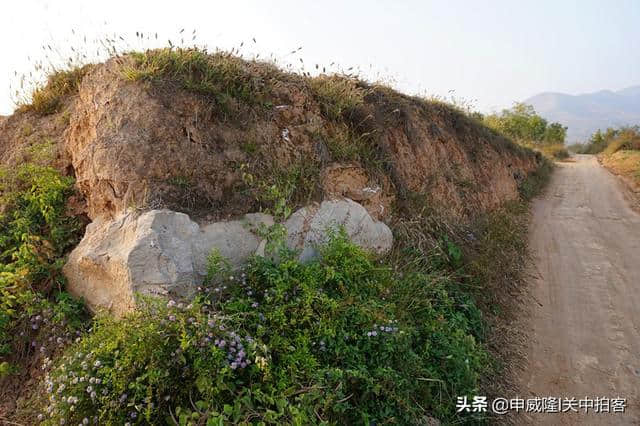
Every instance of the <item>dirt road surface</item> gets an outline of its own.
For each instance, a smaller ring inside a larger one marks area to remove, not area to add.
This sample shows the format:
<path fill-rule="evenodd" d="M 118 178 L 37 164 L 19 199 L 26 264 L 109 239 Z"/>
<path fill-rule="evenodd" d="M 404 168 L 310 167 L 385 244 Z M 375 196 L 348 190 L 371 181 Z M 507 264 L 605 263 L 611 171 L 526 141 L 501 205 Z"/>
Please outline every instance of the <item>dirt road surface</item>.
<path fill-rule="evenodd" d="M 631 209 L 623 194 L 621 183 L 598 163 L 595 157 L 586 155 L 573 156 L 574 162 L 559 163 L 545 194 L 534 202 L 531 244 L 535 262 L 535 277 L 532 284 L 531 343 L 528 353 L 528 365 L 522 378 L 523 398 L 556 396 L 580 399 L 586 397 L 626 398 L 627 406 L 624 414 L 548 414 L 524 415 L 525 419 L 535 424 L 625 425 L 640 424 L 640 215 Z"/>

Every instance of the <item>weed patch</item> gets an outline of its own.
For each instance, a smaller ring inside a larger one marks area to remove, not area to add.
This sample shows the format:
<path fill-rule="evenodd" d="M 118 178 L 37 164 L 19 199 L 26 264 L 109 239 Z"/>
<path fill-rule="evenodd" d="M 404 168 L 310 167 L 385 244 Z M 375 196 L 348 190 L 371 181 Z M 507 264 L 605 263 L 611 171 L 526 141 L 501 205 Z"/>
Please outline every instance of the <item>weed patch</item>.
<path fill-rule="evenodd" d="M 251 172 L 245 164 L 243 168 L 242 180 L 261 209 L 270 213 L 280 219 L 286 219 L 292 212 L 293 207 L 303 206 L 318 198 L 320 189 L 318 181 L 318 176 L 320 172 L 320 164 L 312 159 L 303 159 L 285 168 L 279 168 L 273 164 L 263 167 L 257 167 L 258 172 Z"/>
<path fill-rule="evenodd" d="M 310 84 L 318 101 L 321 105 L 322 111 L 328 119 L 338 121 L 343 119 L 355 110 L 359 106 L 363 104 L 366 91 L 356 79 L 343 76 L 327 76 L 323 75 L 310 80 Z"/>
<path fill-rule="evenodd" d="M 549 181 L 553 170 L 553 164 L 545 158 L 542 158 L 542 163 L 536 170 L 530 173 L 518 187 L 521 198 L 525 201 L 529 201 L 541 192 Z"/>
<path fill-rule="evenodd" d="M 550 158 L 558 160 L 562 160 L 566 159 L 570 156 L 569 152 L 566 147 L 562 144 L 557 144 L 553 145 L 545 145 L 540 147 L 541 152 Z"/>

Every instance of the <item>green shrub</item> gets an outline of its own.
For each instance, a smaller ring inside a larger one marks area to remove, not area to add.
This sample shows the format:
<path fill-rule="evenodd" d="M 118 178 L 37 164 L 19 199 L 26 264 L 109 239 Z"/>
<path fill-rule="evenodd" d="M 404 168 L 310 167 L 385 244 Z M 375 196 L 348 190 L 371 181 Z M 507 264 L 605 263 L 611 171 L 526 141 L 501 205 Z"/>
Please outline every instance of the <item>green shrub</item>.
<path fill-rule="evenodd" d="M 574 143 L 567 146 L 568 151 L 571 152 L 575 153 L 580 154 L 584 153 L 585 147 L 585 145 L 581 143 Z"/>
<path fill-rule="evenodd" d="M 304 265 L 288 256 L 277 262 L 257 256 L 244 271 L 231 276 L 219 276 L 226 268 L 211 268 L 218 273 L 190 306 L 147 300 L 142 309 L 121 320 L 101 316 L 89 334 L 69 350 L 45 382 L 51 398 L 44 413 L 54 425 L 63 418 L 74 425 L 86 418 L 100 424 L 155 424 L 177 422 L 181 424 L 299 424 L 320 423 L 341 424 L 385 422 L 415 423 L 430 413 L 443 419 L 455 419 L 454 397 L 476 393 L 479 376 L 488 358 L 473 336 L 472 329 L 479 314 L 470 301 L 448 293 L 448 281 L 440 277 L 416 273 L 400 277 L 387 266 L 378 264 L 339 234 L 322 249 L 322 258 Z"/>
<path fill-rule="evenodd" d="M 517 142 L 538 145 L 563 145 L 565 141 L 567 128 L 558 122 L 550 123 L 539 115 L 538 115 L 532 106 L 524 103 L 517 103 L 510 109 L 505 109 L 499 114 L 493 113 L 482 118 L 485 124 Z"/>
<path fill-rule="evenodd" d="M 280 220 L 285 220 L 292 212 L 294 208 L 306 205 L 316 199 L 320 190 L 318 179 L 320 163 L 312 158 L 302 158 L 287 167 L 280 166 L 275 162 L 268 161 L 253 169 L 256 174 L 250 173 L 248 168 L 245 164 L 240 168 L 243 170 L 242 177 L 244 183 L 262 211 L 268 212 Z"/>
<path fill-rule="evenodd" d="M 640 127 L 636 126 L 625 126 L 618 128 L 607 128 L 605 132 L 598 130 L 591 136 L 589 141 L 581 147 L 580 153 L 593 154 L 603 153 L 606 155 L 610 155 L 622 149 L 640 149 Z"/>
<path fill-rule="evenodd" d="M 70 328 L 81 327 L 81 318 L 84 314 L 82 306 L 64 292 L 64 278 L 60 272 L 64 254 L 78 240 L 79 228 L 77 221 L 65 215 L 66 198 L 72 191 L 73 179 L 61 176 L 54 168 L 32 164 L 22 164 L 16 170 L 0 170 L 0 205 L 4 206 L 0 219 L 0 355 L 14 361 L 33 353 L 36 348 L 42 351 L 43 342 L 56 340 L 55 344 L 70 341 Z"/>

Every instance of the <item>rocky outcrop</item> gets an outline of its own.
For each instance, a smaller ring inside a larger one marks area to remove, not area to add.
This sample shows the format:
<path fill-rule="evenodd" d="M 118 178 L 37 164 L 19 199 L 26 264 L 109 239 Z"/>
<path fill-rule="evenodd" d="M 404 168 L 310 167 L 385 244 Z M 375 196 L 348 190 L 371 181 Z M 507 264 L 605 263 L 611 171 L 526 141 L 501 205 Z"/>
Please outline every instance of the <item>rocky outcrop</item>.
<path fill-rule="evenodd" d="M 215 249 L 235 267 L 242 265 L 250 256 L 262 252 L 264 244 L 259 231 L 274 224 L 273 217 L 263 214 L 247 214 L 240 220 L 217 222 L 200 226 L 185 214 L 167 210 L 152 210 L 144 213 L 125 213 L 114 219 L 98 219 L 88 226 L 84 238 L 71 254 L 63 271 L 67 278 L 69 291 L 83 298 L 91 309 L 106 309 L 119 316 L 135 308 L 135 293 L 158 296 L 187 297 L 193 294 L 206 275 L 208 255 Z M 316 246 L 324 242 L 331 229 L 343 227 L 349 237 L 361 247 L 377 254 L 386 253 L 391 247 L 393 240 L 390 229 L 383 223 L 374 221 L 361 205 L 346 199 L 325 202 L 296 211 L 285 224 L 288 247 L 300 251 L 300 260 L 307 261 L 317 256 Z"/>

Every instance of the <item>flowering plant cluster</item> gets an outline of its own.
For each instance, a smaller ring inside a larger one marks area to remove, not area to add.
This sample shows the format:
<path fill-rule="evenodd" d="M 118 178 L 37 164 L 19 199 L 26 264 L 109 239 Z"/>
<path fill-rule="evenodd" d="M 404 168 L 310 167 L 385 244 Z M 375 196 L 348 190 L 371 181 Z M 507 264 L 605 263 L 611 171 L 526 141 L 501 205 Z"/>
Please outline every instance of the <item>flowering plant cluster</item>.
<path fill-rule="evenodd" d="M 417 274 L 400 278 L 390 268 L 372 261 L 369 256 L 347 240 L 344 235 L 334 235 L 319 259 L 303 265 L 292 257 L 256 257 L 245 269 L 234 271 L 219 266 L 221 259 L 212 255 L 210 275 L 193 302 L 141 298 L 139 310 L 120 320 L 104 316 L 96 319 L 92 329 L 67 351 L 43 382 L 46 397 L 40 417 L 45 424 L 200 424 L 244 423 L 261 424 L 358 423 L 364 419 L 369 422 L 391 418 L 400 423 L 414 423 L 427 414 L 446 415 L 440 401 L 443 384 L 458 395 L 470 392 L 477 386 L 477 375 L 486 357 L 469 330 L 469 319 L 458 311 L 458 303 L 440 283 L 429 276 Z"/>
<path fill-rule="evenodd" d="M 61 357 L 57 366 L 44 379 L 46 404 L 37 418 L 48 424 L 141 424 L 156 423 L 176 415 L 173 409 L 196 395 L 214 397 L 206 392 L 208 382 L 223 381 L 228 388 L 233 388 L 232 383 L 244 384 L 260 368 L 252 366 L 258 352 L 253 337 L 234 332 L 227 326 L 228 320 L 199 301 L 189 304 L 149 299 L 140 299 L 140 309 L 121 320 L 102 315 L 94 321 L 93 328 Z M 232 400 L 230 393 L 217 388 L 216 392 L 222 401 Z M 46 358 L 43 367 L 47 368 L 52 362 Z"/>

